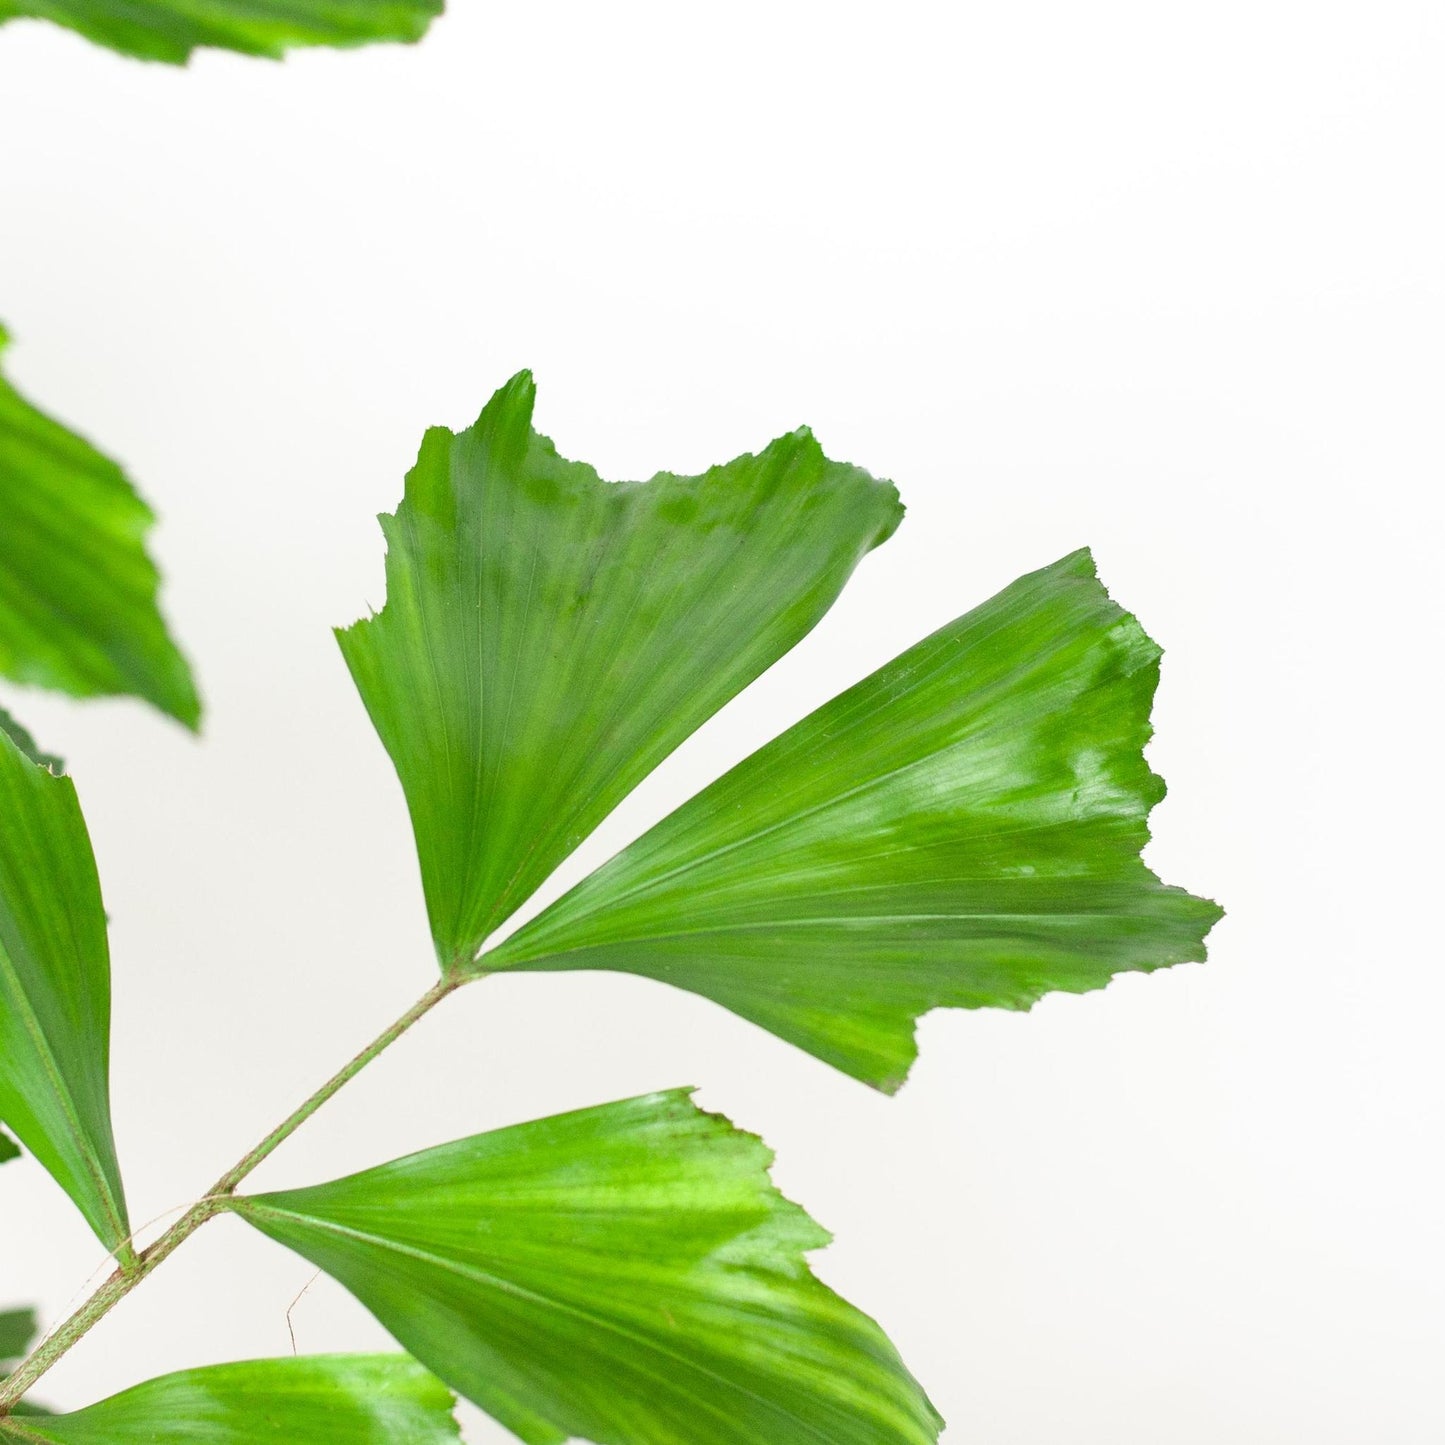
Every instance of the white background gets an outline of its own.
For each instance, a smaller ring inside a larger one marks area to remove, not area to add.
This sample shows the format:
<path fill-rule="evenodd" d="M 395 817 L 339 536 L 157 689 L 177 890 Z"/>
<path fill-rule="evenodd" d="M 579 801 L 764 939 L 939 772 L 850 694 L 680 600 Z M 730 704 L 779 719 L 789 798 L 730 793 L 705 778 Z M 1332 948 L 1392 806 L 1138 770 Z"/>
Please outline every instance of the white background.
<path fill-rule="evenodd" d="M 818 1271 L 884 1322 L 952 1425 L 946 1439 L 983 1445 L 1436 1445 L 1445 1438 L 1440 901 L 1439 573 L 1445 242 L 1441 197 L 1445 23 L 1434 3 L 744 3 L 461 1 L 421 46 L 260 62 L 207 54 L 185 72 L 124 61 L 36 23 L 0 29 L 0 313 L 17 338 L 6 367 L 28 394 L 120 456 L 159 511 L 166 612 L 197 666 L 210 711 L 200 744 L 137 705 L 6 695 L 78 778 L 114 923 L 116 1124 L 136 1222 L 186 1201 L 431 981 L 433 969 L 403 801 L 328 631 L 383 600 L 380 531 L 426 424 L 464 425 L 513 370 L 536 369 L 540 428 L 614 478 L 702 469 L 807 421 L 832 453 L 897 479 L 911 516 L 798 651 L 688 743 L 563 870 L 569 882 L 778 728 L 1022 572 L 1090 542 L 1109 585 L 1168 649 L 1151 758 L 1172 785 L 1148 857 L 1164 876 L 1226 903 L 1212 962 L 1044 1003 L 1031 1015 L 937 1013 L 921 1026 L 922 1062 L 890 1102 L 706 1003 L 642 981 L 590 976 L 488 980 L 428 1020 L 264 1166 L 259 1185 L 301 1184 L 479 1129 L 682 1082 L 775 1144 L 780 1182 L 840 1236 Z M 169 1368 L 290 1349 L 284 1313 L 314 1271 L 233 1221 L 218 1221 L 118 1310 L 45 1383 L 53 1401 L 77 1404 Z M 33 1164 L 0 1176 L 0 1299 L 61 1313 L 101 1261 L 78 1215 Z M 293 1312 L 303 1351 L 381 1343 L 364 1312 L 322 1280 Z"/>

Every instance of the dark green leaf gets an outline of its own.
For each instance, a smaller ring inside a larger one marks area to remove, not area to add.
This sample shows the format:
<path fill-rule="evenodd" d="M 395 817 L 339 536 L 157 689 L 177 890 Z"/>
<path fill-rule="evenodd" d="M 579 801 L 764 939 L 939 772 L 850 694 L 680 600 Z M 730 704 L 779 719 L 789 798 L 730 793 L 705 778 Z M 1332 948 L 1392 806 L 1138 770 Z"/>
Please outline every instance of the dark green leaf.
<path fill-rule="evenodd" d="M 572 1437 L 617 1445 L 929 1445 L 942 1424 L 878 1327 L 812 1277 L 803 1256 L 828 1235 L 774 1189 L 766 1173 L 771 1156 L 762 1142 L 699 1110 L 679 1091 L 576 1112 L 456 1142 L 327 1185 L 239 1200 L 232 1206 L 259 1229 L 302 1254 L 346 1285 L 417 1359 L 532 1445 L 555 1445 Z"/>
<path fill-rule="evenodd" d="M 0 0 L 0 22 L 19 17 L 43 18 L 75 30 L 95 42 L 142 59 L 183 63 L 197 47 L 213 47 L 277 58 L 289 47 L 318 45 L 352 47 L 375 41 L 416 41 L 443 8 L 443 0 L 123 0 Z"/>
<path fill-rule="evenodd" d="M 661 474 L 646 483 L 606 483 L 590 467 L 566 461 L 531 426 L 535 388 L 525 372 L 497 393 L 468 432 L 428 431 L 396 515 L 381 518 L 388 545 L 386 607 L 338 635 L 343 653 L 400 777 L 411 811 L 434 938 L 444 969 L 468 964 L 485 937 L 519 905 L 635 785 L 707 718 L 806 634 L 832 603 L 861 557 L 894 530 L 902 512 L 893 486 L 829 460 L 805 430 L 695 478 Z"/>
<path fill-rule="evenodd" d="M 15 1143 L 4 1131 L 0 1129 L 0 1163 L 8 1162 L 20 1156 L 20 1149 Z"/>
<path fill-rule="evenodd" d="M 28 403 L 0 375 L 0 639 L 0 675 L 79 696 L 127 694 L 139 696 L 194 729 L 201 708 L 187 664 L 171 640 L 157 608 L 158 574 L 143 545 L 154 516 L 116 464 Z M 0 350 L 8 339 L 0 328 Z"/>
<path fill-rule="evenodd" d="M 26 1354 L 38 1330 L 36 1314 L 33 1308 L 0 1311 L 0 1375 L 14 1362 Z"/>
<path fill-rule="evenodd" d="M 70 1195 L 107 1247 L 116 1248 L 130 1235 L 110 1121 L 108 1076 L 110 979 L 106 923 L 91 845 L 72 781 L 37 765 L 0 731 L 0 1118 Z"/>
<path fill-rule="evenodd" d="M 1165 790 L 1143 759 L 1160 653 L 1133 618 L 1110 601 L 1083 550 L 1019 581 L 812 714 L 682 807 L 482 960 L 480 969 L 614 969 L 655 977 L 707 996 L 861 1079 L 890 1090 L 902 1082 L 915 1055 L 914 1020 L 935 1006 L 1026 1008 L 1052 989 L 1079 992 L 1103 986 L 1113 974 L 1204 958 L 1203 937 L 1221 914 L 1215 905 L 1161 884 L 1141 860 L 1149 811 Z"/>
<path fill-rule="evenodd" d="M 16 719 L 2 707 L 0 707 L 0 732 L 5 732 L 28 758 L 56 773 L 64 772 L 64 763 L 62 759 L 41 749 L 27 729 Z"/>
<path fill-rule="evenodd" d="M 420 1365 L 402 1355 L 301 1357 L 212 1366 L 167 1375 L 125 1391 L 82 1410 L 21 1424 L 0 1422 L 0 1439 L 53 1442 L 57 1445 L 454 1445 L 458 1438 L 451 1393 Z"/>
<path fill-rule="evenodd" d="M 33 1307 L 0 1311 L 0 1381 L 27 1352 L 38 1331 L 38 1320 Z M 20 1151 L 4 1133 L 0 1131 L 0 1164 L 18 1157 Z M 22 1413 L 44 1412 L 43 1408 L 22 1402 L 15 1408 Z"/>

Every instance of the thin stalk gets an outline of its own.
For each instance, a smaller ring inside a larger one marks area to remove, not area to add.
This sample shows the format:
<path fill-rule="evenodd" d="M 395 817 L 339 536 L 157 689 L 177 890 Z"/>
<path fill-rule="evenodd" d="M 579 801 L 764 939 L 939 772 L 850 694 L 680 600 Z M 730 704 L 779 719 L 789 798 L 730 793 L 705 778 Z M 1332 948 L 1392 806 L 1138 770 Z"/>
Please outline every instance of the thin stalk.
<path fill-rule="evenodd" d="M 208 1197 L 229 1196 L 246 1177 L 324 1104 L 380 1054 L 404 1034 L 422 1017 L 458 987 L 464 980 L 451 978 L 441 980 L 371 1043 L 357 1054 L 328 1081 L 224 1175 L 209 1192 Z"/>
<path fill-rule="evenodd" d="M 238 1185 L 265 1159 L 346 1084 L 466 979 L 454 975 L 441 980 L 369 1045 L 365 1047 L 218 1180 L 196 1204 L 128 1266 L 117 1268 L 84 1304 L 45 1338 L 0 1386 L 0 1418 L 4 1418 L 41 1377 L 100 1320 L 206 1222 L 224 1209 Z"/>

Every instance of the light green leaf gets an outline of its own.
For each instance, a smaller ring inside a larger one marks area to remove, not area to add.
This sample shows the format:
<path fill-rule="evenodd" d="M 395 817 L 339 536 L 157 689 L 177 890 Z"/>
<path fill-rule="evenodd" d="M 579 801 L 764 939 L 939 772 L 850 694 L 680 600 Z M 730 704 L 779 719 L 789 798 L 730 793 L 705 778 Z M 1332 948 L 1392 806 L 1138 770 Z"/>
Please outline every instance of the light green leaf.
<path fill-rule="evenodd" d="M 388 545 L 386 608 L 338 634 L 347 663 L 404 786 L 415 831 L 433 935 L 444 970 L 467 965 L 480 945 L 637 783 L 715 711 L 805 635 L 832 603 L 861 557 L 893 532 L 902 513 L 894 487 L 825 457 L 811 434 L 802 430 L 696 478 L 660 474 L 647 483 L 606 483 L 588 466 L 564 460 L 531 426 L 535 390 L 529 374 L 521 373 L 495 395 L 471 430 L 429 430 L 396 515 L 381 518 Z"/>
<path fill-rule="evenodd" d="M 0 675 L 79 696 L 128 694 L 143 698 L 192 729 L 199 723 L 200 705 L 187 664 L 171 640 L 157 608 L 158 574 L 143 545 L 154 516 L 117 465 L 80 438 L 30 405 L 0 375 Z M 9 338 L 0 328 L 0 351 Z"/>
<path fill-rule="evenodd" d="M 531 1445 L 554 1445 L 573 1437 L 611 1445 L 929 1445 L 942 1424 L 878 1327 L 812 1277 L 803 1256 L 829 1236 L 775 1190 L 766 1172 L 772 1155 L 760 1141 L 693 1107 L 684 1090 L 559 1116 L 459 1141 L 323 1186 L 238 1200 L 231 1206 L 260 1230 L 296 1250 L 346 1285 L 415 1357 Z"/>
<path fill-rule="evenodd" d="M 79 1411 L 21 1422 L 0 1422 L 0 1439 L 53 1442 L 57 1445 L 454 1445 L 458 1438 L 451 1392 L 413 1360 L 399 1355 L 284 1358 L 206 1367 L 167 1375 L 135 1387 Z"/>
<path fill-rule="evenodd" d="M 21 1151 L 18 1146 L 4 1131 L 0 1129 L 0 1163 L 8 1162 L 20 1156 Z"/>
<path fill-rule="evenodd" d="M 1165 790 L 1143 759 L 1160 653 L 1135 620 L 1108 599 L 1085 550 L 1018 581 L 812 714 L 683 806 L 479 962 L 480 969 L 613 969 L 653 977 L 705 995 L 865 1081 L 891 1091 L 903 1081 L 915 1055 L 914 1020 L 936 1006 L 1027 1008 L 1047 992 L 1098 989 L 1120 970 L 1146 970 L 1205 957 L 1203 936 L 1221 915 L 1216 905 L 1160 883 L 1140 859 L 1150 810 Z"/>
<path fill-rule="evenodd" d="M 276 58 L 292 47 L 318 45 L 348 47 L 379 41 L 416 41 L 443 8 L 443 0 L 123 0 L 0 0 L 0 23 L 19 17 L 43 18 L 73 29 L 95 42 L 136 58 L 183 64 L 196 48 L 213 47 Z"/>
<path fill-rule="evenodd" d="M 2 707 L 0 707 L 0 732 L 6 733 L 25 755 L 35 762 L 58 774 L 64 771 L 64 763 L 62 759 L 41 749 L 27 729 L 16 719 Z"/>
<path fill-rule="evenodd" d="M 33 1307 L 0 1311 L 0 1375 L 14 1362 L 26 1354 L 38 1330 L 37 1316 Z"/>
<path fill-rule="evenodd" d="M 0 1118 L 70 1195 L 106 1246 L 117 1249 L 130 1235 L 108 1108 L 110 976 L 106 923 L 93 854 L 72 781 L 37 765 L 0 731 Z"/>

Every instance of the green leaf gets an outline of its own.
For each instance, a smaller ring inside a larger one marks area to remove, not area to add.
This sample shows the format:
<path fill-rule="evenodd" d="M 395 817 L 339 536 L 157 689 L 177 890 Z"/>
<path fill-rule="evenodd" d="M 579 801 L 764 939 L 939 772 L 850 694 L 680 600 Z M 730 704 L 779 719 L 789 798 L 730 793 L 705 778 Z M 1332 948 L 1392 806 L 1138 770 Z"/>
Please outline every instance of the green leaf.
<path fill-rule="evenodd" d="M 9 1162 L 20 1156 L 21 1151 L 18 1146 L 4 1131 L 0 1129 L 0 1163 Z"/>
<path fill-rule="evenodd" d="M 859 1078 L 891 1092 L 903 1081 L 915 1055 L 914 1020 L 936 1006 L 1027 1008 L 1047 992 L 1098 989 L 1120 970 L 1148 970 L 1205 956 L 1203 936 L 1221 915 L 1216 905 L 1162 884 L 1140 859 L 1150 810 L 1165 790 L 1143 759 L 1160 653 L 1135 620 L 1108 599 L 1086 550 L 1023 578 L 813 713 L 683 806 L 479 962 L 482 969 L 613 969 L 656 978 L 705 995 Z"/>
<path fill-rule="evenodd" d="M 826 458 L 810 433 L 802 430 L 696 478 L 662 474 L 645 483 L 606 483 L 590 467 L 565 460 L 531 426 L 535 391 L 524 372 L 495 395 L 470 431 L 429 430 L 397 513 L 380 518 L 387 541 L 387 604 L 381 613 L 338 633 L 343 654 L 404 787 L 416 836 L 432 931 L 444 970 L 468 964 L 480 945 L 642 778 L 714 712 L 805 635 L 832 603 L 861 557 L 893 532 L 902 513 L 893 486 Z"/>
<path fill-rule="evenodd" d="M 38 1320 L 33 1307 L 0 1311 L 0 1381 L 27 1352 L 38 1331 Z M 0 1133 L 0 1164 L 16 1157 L 19 1152 L 12 1143 Z M 47 1413 L 43 1407 L 22 1400 L 15 1408 L 17 1412 L 26 1414 Z M 4 1152 L 7 1144 L 11 1152 Z"/>
<path fill-rule="evenodd" d="M 37 1314 L 33 1308 L 24 1308 L 0 1311 L 0 1374 L 14 1362 L 26 1354 L 38 1330 Z"/>
<path fill-rule="evenodd" d="M 280 57 L 289 47 L 318 45 L 348 47 L 379 41 L 411 42 L 420 38 L 443 8 L 443 0 L 123 0 L 0 0 L 0 23 L 19 17 L 43 18 L 73 29 L 95 42 L 136 58 L 183 64 L 197 47 L 214 47 L 267 57 Z"/>
<path fill-rule="evenodd" d="M 6 733 L 25 755 L 38 764 L 47 768 L 56 773 L 64 772 L 64 763 L 62 759 L 41 749 L 27 729 L 4 708 L 0 706 L 0 732 Z"/>
<path fill-rule="evenodd" d="M 57 1445 L 269 1445 L 453 1445 L 458 1439 L 451 1392 L 414 1361 L 399 1355 L 301 1357 L 212 1366 L 165 1375 L 78 1411 L 20 1423 L 0 1421 L 0 1439 L 53 1442 Z"/>
<path fill-rule="evenodd" d="M 193 729 L 199 723 L 200 705 L 187 664 L 171 640 L 157 608 L 158 573 L 143 547 L 153 516 L 118 466 L 79 437 L 31 406 L 0 376 L 0 645 L 0 675 L 80 696 L 129 694 L 141 697 Z M 0 328 L 0 351 L 9 339 Z"/>
<path fill-rule="evenodd" d="M 695 1108 L 684 1090 L 558 1116 L 458 1141 L 322 1186 L 237 1200 L 232 1207 L 263 1232 L 296 1250 L 346 1285 L 414 1356 L 531 1445 L 555 1445 L 572 1437 L 615 1445 L 929 1445 L 942 1424 L 879 1328 L 811 1275 L 803 1253 L 827 1243 L 828 1235 L 776 1191 L 766 1173 L 772 1155 L 760 1141 Z"/>
<path fill-rule="evenodd" d="M 0 731 L 0 1118 L 70 1195 L 107 1247 L 118 1248 L 130 1236 L 108 1108 L 110 978 L 106 922 L 92 849 L 72 781 L 34 763 Z"/>
<path fill-rule="evenodd" d="M 39 1329 L 36 1312 L 32 1307 L 0 1312 L 0 1381 L 30 1349 Z M 23 1399 L 12 1407 L 14 1414 L 28 1416 L 52 1414 L 49 1408 L 30 1399 Z"/>

